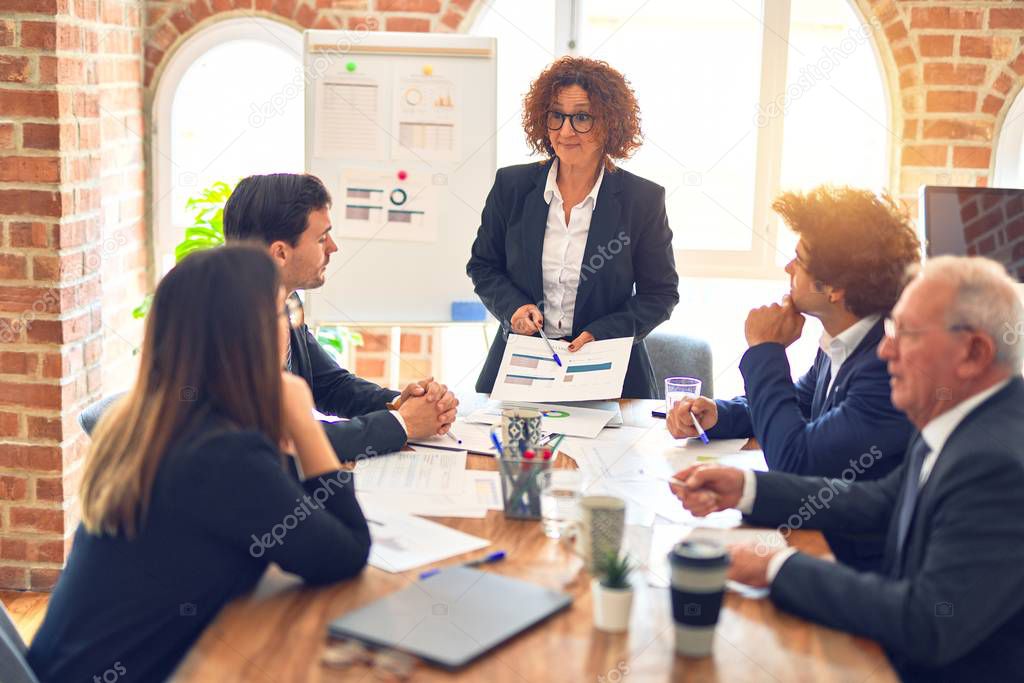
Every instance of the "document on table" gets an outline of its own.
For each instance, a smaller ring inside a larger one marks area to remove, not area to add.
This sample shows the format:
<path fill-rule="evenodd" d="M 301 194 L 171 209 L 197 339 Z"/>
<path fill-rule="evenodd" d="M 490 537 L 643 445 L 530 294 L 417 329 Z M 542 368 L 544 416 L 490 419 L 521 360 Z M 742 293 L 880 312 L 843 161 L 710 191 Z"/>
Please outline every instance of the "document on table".
<path fill-rule="evenodd" d="M 592 438 L 597 437 L 605 426 L 611 421 L 615 414 L 609 411 L 556 404 L 509 401 L 502 402 L 492 401 L 471 413 L 465 419 L 469 422 L 497 425 L 501 424 L 503 408 L 519 407 L 537 410 L 542 414 L 542 431 L 550 433 Z"/>
<path fill-rule="evenodd" d="M 362 507 L 381 507 L 409 514 L 432 517 L 484 518 L 489 510 L 502 510 L 499 475 L 497 471 L 466 470 L 464 474 L 463 489 L 457 493 L 410 493 L 381 490 L 371 491 L 357 491 L 357 499 Z"/>
<path fill-rule="evenodd" d="M 451 431 L 462 443 L 460 444 L 446 435 L 410 439 L 408 443 L 416 450 L 423 448 L 457 451 L 462 450 L 478 454 L 494 456 L 495 451 L 489 435 L 491 423 L 483 424 L 472 421 L 459 419 L 451 426 Z"/>
<path fill-rule="evenodd" d="M 460 532 L 443 525 L 372 504 L 364 509 L 367 518 L 372 541 L 369 564 L 386 572 L 397 573 L 486 547 L 491 544 L 488 540 Z"/>
<path fill-rule="evenodd" d="M 466 467 L 466 451 L 445 451 L 422 449 L 382 455 L 360 461 L 355 468 L 356 491 L 387 491 L 399 493 L 459 494 L 463 489 L 463 477 Z"/>
<path fill-rule="evenodd" d="M 562 362 L 561 367 L 556 364 L 545 341 L 538 337 L 511 334 L 508 338 L 502 361 L 490 397 L 499 400 L 545 402 L 574 401 L 614 399 L 620 398 L 633 341 L 631 337 L 592 341 L 575 353 L 568 352 L 568 342 L 556 340 L 550 342 Z"/>

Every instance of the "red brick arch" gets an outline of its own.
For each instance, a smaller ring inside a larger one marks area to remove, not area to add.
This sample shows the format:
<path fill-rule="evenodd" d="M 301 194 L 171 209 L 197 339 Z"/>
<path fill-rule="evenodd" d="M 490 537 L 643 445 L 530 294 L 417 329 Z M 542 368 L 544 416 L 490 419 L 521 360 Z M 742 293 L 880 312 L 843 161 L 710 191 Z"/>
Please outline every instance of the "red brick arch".
<path fill-rule="evenodd" d="M 426 32 L 454 32 L 467 30 L 479 8 L 477 0 L 171 0 L 150 0 L 146 5 L 144 55 L 145 69 L 144 84 L 151 89 L 165 61 L 190 35 L 213 22 L 238 17 L 260 17 L 278 20 L 300 30 L 309 28 L 326 29 L 347 28 L 351 29 Z"/>
<path fill-rule="evenodd" d="M 854 0 L 859 11 L 873 22 L 875 37 L 890 86 L 896 150 L 892 172 L 892 190 L 914 207 L 919 184 L 986 186 L 994 169 L 994 150 L 1005 115 L 1024 82 L 1024 52 L 1019 45 L 1024 22 L 1024 6 L 934 0 L 925 5 L 903 0 Z"/>

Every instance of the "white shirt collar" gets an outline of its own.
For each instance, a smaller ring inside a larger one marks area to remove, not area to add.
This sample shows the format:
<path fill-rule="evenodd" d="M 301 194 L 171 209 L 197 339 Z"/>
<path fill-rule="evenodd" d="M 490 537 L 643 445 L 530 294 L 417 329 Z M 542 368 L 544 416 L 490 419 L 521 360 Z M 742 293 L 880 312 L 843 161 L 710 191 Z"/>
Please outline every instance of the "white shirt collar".
<path fill-rule="evenodd" d="M 543 195 L 545 202 L 550 205 L 554 197 L 557 197 L 561 204 L 563 200 L 557 185 L 557 174 L 559 161 L 557 157 L 552 157 L 551 164 L 547 177 Z M 598 177 L 594 185 L 585 198 L 578 205 L 582 205 L 589 200 L 596 206 L 597 196 L 602 183 L 605 170 L 602 162 Z"/>
<path fill-rule="evenodd" d="M 934 418 L 922 428 L 921 435 L 931 450 L 931 454 L 939 454 L 948 439 L 959 425 L 974 409 L 1009 383 L 1010 379 L 1008 378 L 964 400 L 952 408 L 942 413 Z"/>
<path fill-rule="evenodd" d="M 861 319 L 834 337 L 830 336 L 827 332 L 823 332 L 819 344 L 821 349 L 830 359 L 834 377 L 834 375 L 852 352 L 856 349 L 880 318 L 880 314 L 872 314 Z"/>

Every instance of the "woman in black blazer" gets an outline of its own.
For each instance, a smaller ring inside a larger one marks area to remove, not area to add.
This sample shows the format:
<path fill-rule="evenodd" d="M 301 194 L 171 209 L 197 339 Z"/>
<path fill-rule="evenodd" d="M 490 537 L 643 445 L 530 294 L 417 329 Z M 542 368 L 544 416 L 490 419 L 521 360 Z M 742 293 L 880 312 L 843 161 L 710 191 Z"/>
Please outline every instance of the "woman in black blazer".
<path fill-rule="evenodd" d="M 161 280 L 147 320 L 138 379 L 129 394 L 106 411 L 97 426 L 85 464 L 80 494 L 83 520 L 41 626 L 28 651 L 27 659 L 42 683 L 91 680 L 162 681 L 168 678 L 199 635 L 229 600 L 252 589 L 271 562 L 317 585 L 358 575 L 367 562 L 370 540 L 367 522 L 355 498 L 351 472 L 343 470 L 321 426 L 312 418 L 313 400 L 307 383 L 283 369 L 289 329 L 297 322 L 286 302 L 277 266 L 262 249 L 250 246 L 227 246 L 190 255 Z M 293 453 L 305 480 L 297 482 L 284 468 L 280 443 Z"/>
<path fill-rule="evenodd" d="M 634 342 L 623 388 L 624 398 L 653 398 L 658 386 L 643 339 L 669 316 L 680 298 L 663 188 L 615 166 L 611 160 L 628 158 L 641 144 L 639 110 L 635 95 L 622 75 L 602 61 L 565 56 L 548 67 L 533 84 L 524 102 L 524 125 L 531 148 L 550 157 L 542 162 L 501 168 L 486 201 L 467 271 L 481 300 L 501 324 L 476 385 L 477 392 L 491 392 L 509 333 L 535 335 L 542 326 L 549 337 L 569 340 L 571 352 L 594 340 L 633 336 Z"/>

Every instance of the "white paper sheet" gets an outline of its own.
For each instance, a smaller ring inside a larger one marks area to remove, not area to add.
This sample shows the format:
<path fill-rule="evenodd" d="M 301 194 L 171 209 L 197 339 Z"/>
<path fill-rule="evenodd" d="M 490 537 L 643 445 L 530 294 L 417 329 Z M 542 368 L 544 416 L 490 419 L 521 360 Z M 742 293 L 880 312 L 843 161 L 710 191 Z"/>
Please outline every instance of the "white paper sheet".
<path fill-rule="evenodd" d="M 372 541 L 369 564 L 377 568 L 393 573 L 398 573 L 458 555 L 487 547 L 491 541 L 454 530 L 446 526 L 403 513 L 374 505 L 363 508 L 369 523 Z"/>
<path fill-rule="evenodd" d="M 462 106 L 459 90 L 455 81 L 433 72 L 429 75 L 420 74 L 396 75 L 393 89 L 393 129 L 397 134 L 397 141 L 392 146 L 392 158 L 422 161 L 460 161 L 461 116 Z"/>
<path fill-rule="evenodd" d="M 417 451 L 422 447 L 444 450 L 463 450 L 473 453 L 494 456 L 495 450 L 490 438 L 490 425 L 466 421 L 459 419 L 453 424 L 451 431 L 463 442 L 459 444 L 447 436 L 436 436 L 418 439 L 410 439 L 408 443 Z"/>
<path fill-rule="evenodd" d="M 545 341 L 538 337 L 511 334 L 508 338 L 502 361 L 490 398 L 506 401 L 552 402 L 615 399 L 621 397 L 623 384 L 633 342 L 633 338 L 620 338 L 590 342 L 574 354 L 568 351 L 568 342 L 555 340 L 550 341 L 563 364 L 560 368 L 554 361 Z"/>
<path fill-rule="evenodd" d="M 502 510 L 499 474 L 495 471 L 467 470 L 464 474 L 463 488 L 460 492 L 448 494 L 440 493 L 397 493 L 393 491 L 357 491 L 358 502 L 365 508 L 384 508 L 408 514 L 431 517 L 484 518 L 489 510 Z"/>
<path fill-rule="evenodd" d="M 534 409 L 542 412 L 542 431 L 547 432 L 589 438 L 597 437 L 614 416 L 613 412 L 557 404 L 521 402 L 507 402 L 492 402 L 470 413 L 465 419 L 469 422 L 496 425 L 501 423 L 502 409 L 506 407 L 521 407 Z"/>
<path fill-rule="evenodd" d="M 423 171 L 411 173 L 403 179 L 399 178 L 397 166 L 394 173 L 371 169 L 348 168 L 342 173 L 340 189 L 336 195 L 334 213 L 337 219 L 334 226 L 342 237 L 381 240 L 433 242 L 437 240 L 438 187 L 433 184 L 433 176 Z"/>
<path fill-rule="evenodd" d="M 316 157 L 376 160 L 386 157 L 384 131 L 379 124 L 381 113 L 380 84 L 375 78 L 366 75 L 329 77 L 319 80 L 316 85 L 314 153 Z"/>
<path fill-rule="evenodd" d="M 420 448 L 419 450 L 382 455 L 360 461 L 355 468 L 355 482 L 357 491 L 387 491 L 397 493 L 459 494 L 463 491 L 463 479 L 467 455 L 465 451 L 444 451 Z"/>

